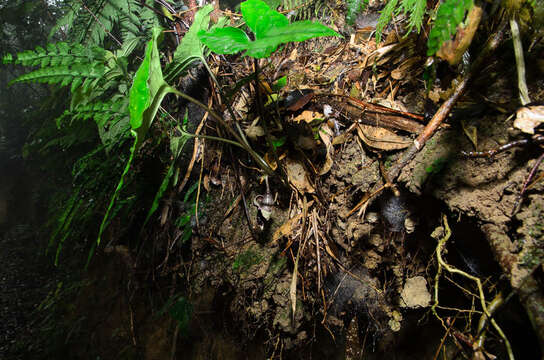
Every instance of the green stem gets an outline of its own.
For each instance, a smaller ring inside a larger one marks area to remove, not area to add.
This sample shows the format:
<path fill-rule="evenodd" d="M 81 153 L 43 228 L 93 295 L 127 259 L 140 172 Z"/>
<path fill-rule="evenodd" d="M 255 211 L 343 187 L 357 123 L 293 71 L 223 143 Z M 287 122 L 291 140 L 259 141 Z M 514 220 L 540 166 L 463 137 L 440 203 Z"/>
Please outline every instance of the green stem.
<path fill-rule="evenodd" d="M 269 166 L 264 159 L 251 148 L 242 138 L 239 134 L 235 131 L 215 112 L 207 106 L 202 103 L 196 99 L 173 88 L 172 87 L 172 91 L 177 95 L 193 103 L 209 113 L 212 117 L 216 120 L 236 139 L 238 143 L 242 145 L 242 148 L 248 152 L 253 158 L 257 163 L 261 169 L 269 175 L 273 175 L 274 172 Z"/>
<path fill-rule="evenodd" d="M 514 48 L 518 78 L 518 85 L 520 100 L 522 105 L 525 105 L 531 102 L 529 96 L 527 84 L 526 85 L 525 66 L 521 37 L 518 24 L 514 17 L 510 19 L 510 26 Z"/>
<path fill-rule="evenodd" d="M 198 138 L 207 139 L 211 140 L 224 142 L 241 148 L 245 150 L 246 150 L 246 147 L 238 142 L 228 139 L 214 136 L 204 135 L 199 135 L 190 133 L 183 131 L 182 130 L 182 134 L 193 138 Z"/>

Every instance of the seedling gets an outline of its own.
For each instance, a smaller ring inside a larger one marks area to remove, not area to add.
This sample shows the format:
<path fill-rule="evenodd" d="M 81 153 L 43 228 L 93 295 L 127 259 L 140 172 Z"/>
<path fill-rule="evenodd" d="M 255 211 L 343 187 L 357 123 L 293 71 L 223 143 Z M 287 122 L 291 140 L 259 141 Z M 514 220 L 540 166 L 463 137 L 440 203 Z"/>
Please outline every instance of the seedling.
<path fill-rule="evenodd" d="M 214 28 L 207 31 L 202 30 L 198 32 L 199 39 L 211 50 L 220 54 L 233 54 L 244 50 L 246 55 L 256 58 L 267 58 L 282 44 L 294 41 L 299 42 L 322 36 L 333 36 L 342 37 L 337 32 L 319 23 L 308 21 L 297 21 L 290 24 L 286 16 L 272 9 L 263 0 L 248 0 L 240 4 L 242 15 L 247 25 L 254 35 L 254 41 L 241 29 L 233 27 Z"/>

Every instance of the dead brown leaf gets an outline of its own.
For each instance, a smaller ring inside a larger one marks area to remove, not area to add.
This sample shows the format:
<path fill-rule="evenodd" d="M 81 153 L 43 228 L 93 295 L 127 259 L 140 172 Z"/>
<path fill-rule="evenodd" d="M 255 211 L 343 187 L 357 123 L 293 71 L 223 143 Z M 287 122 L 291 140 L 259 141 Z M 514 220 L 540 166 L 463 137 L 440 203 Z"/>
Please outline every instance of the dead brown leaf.
<path fill-rule="evenodd" d="M 302 194 L 307 193 L 314 193 L 315 190 L 308 180 L 308 175 L 304 166 L 300 163 L 294 160 L 287 158 L 286 161 L 285 166 L 287 173 L 288 179 L 297 190 Z"/>
<path fill-rule="evenodd" d="M 374 148 L 382 150 L 397 150 L 409 147 L 412 143 L 412 141 L 398 135 L 384 128 L 367 125 L 359 124 L 357 130 L 357 132 L 361 140 L 367 145 Z"/>
<path fill-rule="evenodd" d="M 274 233 L 272 237 L 272 241 L 277 241 L 283 237 L 285 237 L 291 234 L 295 229 L 299 222 L 303 216 L 303 212 L 293 217 L 288 220 L 277 229 Z M 307 207 L 311 207 L 312 206 L 314 201 L 312 200 L 307 203 Z"/>
<path fill-rule="evenodd" d="M 314 120 L 319 119 L 323 119 L 324 115 L 318 112 L 309 110 L 304 110 L 302 113 L 294 118 L 293 121 L 297 123 L 301 122 L 305 122 L 309 124 L 313 122 Z"/>
<path fill-rule="evenodd" d="M 325 122 L 319 129 L 319 135 L 326 147 L 326 158 L 325 162 L 322 167 L 319 171 L 320 176 L 325 174 L 332 168 L 333 162 L 332 156 L 334 151 L 332 144 L 332 140 L 334 136 L 333 132 Z"/>
<path fill-rule="evenodd" d="M 258 116 L 252 123 L 249 127 L 247 127 L 244 131 L 248 137 L 252 140 L 257 140 L 257 138 L 265 135 L 264 129 L 261 126 L 257 125 L 258 122 L 260 118 Z"/>
<path fill-rule="evenodd" d="M 526 106 L 519 109 L 516 114 L 516 119 L 514 122 L 514 127 L 526 133 L 530 134 L 534 134 L 534 129 L 541 124 L 544 123 L 544 106 L 540 105 L 541 106 Z"/>

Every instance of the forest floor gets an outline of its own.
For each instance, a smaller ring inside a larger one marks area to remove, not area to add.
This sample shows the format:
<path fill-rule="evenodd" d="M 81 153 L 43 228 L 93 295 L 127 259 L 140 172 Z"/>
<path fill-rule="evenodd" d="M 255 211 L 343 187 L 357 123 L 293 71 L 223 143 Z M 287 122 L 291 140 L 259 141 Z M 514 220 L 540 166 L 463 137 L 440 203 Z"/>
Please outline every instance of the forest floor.
<path fill-rule="evenodd" d="M 424 113 L 431 113 L 450 96 L 459 75 L 446 65 L 437 69 L 443 80 L 426 89 L 423 82 L 424 51 L 416 34 L 404 37 L 391 30 L 379 47 L 372 36 L 377 10 L 362 15 L 359 28 L 350 39 L 319 39 L 285 47 L 261 65 L 263 77 L 256 87 L 248 80 L 256 67 L 245 57 L 226 62 L 219 55 L 210 57 L 210 66 L 229 89 L 246 82 L 232 102 L 233 110 L 243 118 L 243 131 L 270 166 L 278 168 L 276 176 L 266 178 L 251 165 L 248 154 L 229 151 L 221 142 L 194 141 L 194 172 L 188 185 L 199 184 L 198 199 L 173 191 L 160 208 L 161 220 L 146 235 L 153 248 L 144 255 L 114 241 L 97 255 L 67 318 L 82 324 L 70 346 L 75 358 L 218 359 L 361 359 L 436 359 L 440 353 L 445 358 L 507 358 L 507 339 L 517 359 L 540 358 L 538 324 L 543 313 L 533 299 L 541 290 L 544 208 L 544 181 L 534 183 L 523 196 L 519 210 L 512 215 L 525 180 L 543 150 L 535 145 L 513 147 L 492 157 L 474 158 L 462 156 L 461 151 L 486 151 L 523 138 L 510 116 L 519 108 L 512 54 L 505 45 L 475 79 L 457 109 L 416 157 L 404 168 L 394 187 L 385 174 L 424 127 Z M 10 265 L 2 270 L 2 285 L 16 285 L 30 263 L 17 255 L 18 245 L 6 237 L 7 250 L 0 256 Z M 529 91 L 534 101 L 544 101 L 544 77 L 540 66 L 528 66 Z M 188 198 L 199 206 L 199 215 L 193 216 L 190 235 L 184 243 L 184 229 L 177 224 L 188 212 Z M 27 316 L 32 300 L 26 300 L 5 324 L 14 324 L 21 315 Z M 0 298 L 3 309 L 13 307 L 25 294 L 23 287 L 16 296 Z M 543 48 L 536 47 L 527 57 L 527 64 L 537 64 Z M 482 303 L 490 309 L 498 327 L 488 326 Z M 268 220 L 263 200 L 270 194 L 272 213 Z M 220 97 L 211 88 L 207 100 L 218 106 Z M 38 280 L 31 265 L 28 289 Z M 271 99 L 281 99 L 281 108 L 265 104 Z M 277 91 L 274 84 L 284 76 L 286 84 Z M 274 141 L 276 152 L 262 145 Z M 448 264 L 464 272 L 453 275 Z M 142 258 L 154 265 L 144 269 Z M 437 254 L 446 261 L 438 267 Z M 207 125 L 211 134 L 218 129 Z M 267 116 L 267 126 L 259 121 Z"/>
<path fill-rule="evenodd" d="M 42 305 L 48 294 L 55 285 L 57 271 L 54 267 L 49 257 L 45 256 L 45 242 L 38 236 L 38 232 L 30 225 L 20 222 L 0 235 L 0 358 L 12 360 L 33 358 L 32 354 L 43 352 L 43 343 L 37 340 L 43 329 L 38 325 L 42 319 L 43 312 L 38 309 Z M 10 203 L 10 210 L 13 210 L 15 203 Z M 19 220 L 28 220 L 20 217 Z"/>

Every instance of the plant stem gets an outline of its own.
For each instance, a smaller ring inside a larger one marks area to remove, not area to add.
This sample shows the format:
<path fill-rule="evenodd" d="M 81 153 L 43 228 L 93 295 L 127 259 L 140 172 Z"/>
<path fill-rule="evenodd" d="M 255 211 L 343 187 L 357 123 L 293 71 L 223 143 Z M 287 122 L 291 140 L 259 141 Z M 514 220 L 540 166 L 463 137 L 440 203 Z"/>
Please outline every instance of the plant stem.
<path fill-rule="evenodd" d="M 525 65 L 523 53 L 523 48 L 518 24 L 514 17 L 512 17 L 509 22 L 512 35 L 512 39 L 514 47 L 514 51 L 515 55 L 518 80 L 519 97 L 522 105 L 525 105 L 531 102 L 529 96 L 528 90 L 526 82 L 525 69 Z"/>
<path fill-rule="evenodd" d="M 274 172 L 262 157 L 258 154 L 250 147 L 248 143 L 243 140 L 240 135 L 229 126 L 224 119 L 220 117 L 217 113 L 196 99 L 173 88 L 172 88 L 174 93 L 179 96 L 193 103 L 201 108 L 206 111 L 226 129 L 236 140 L 241 146 L 245 150 L 250 154 L 257 163 L 261 169 L 269 175 L 273 175 Z"/>

